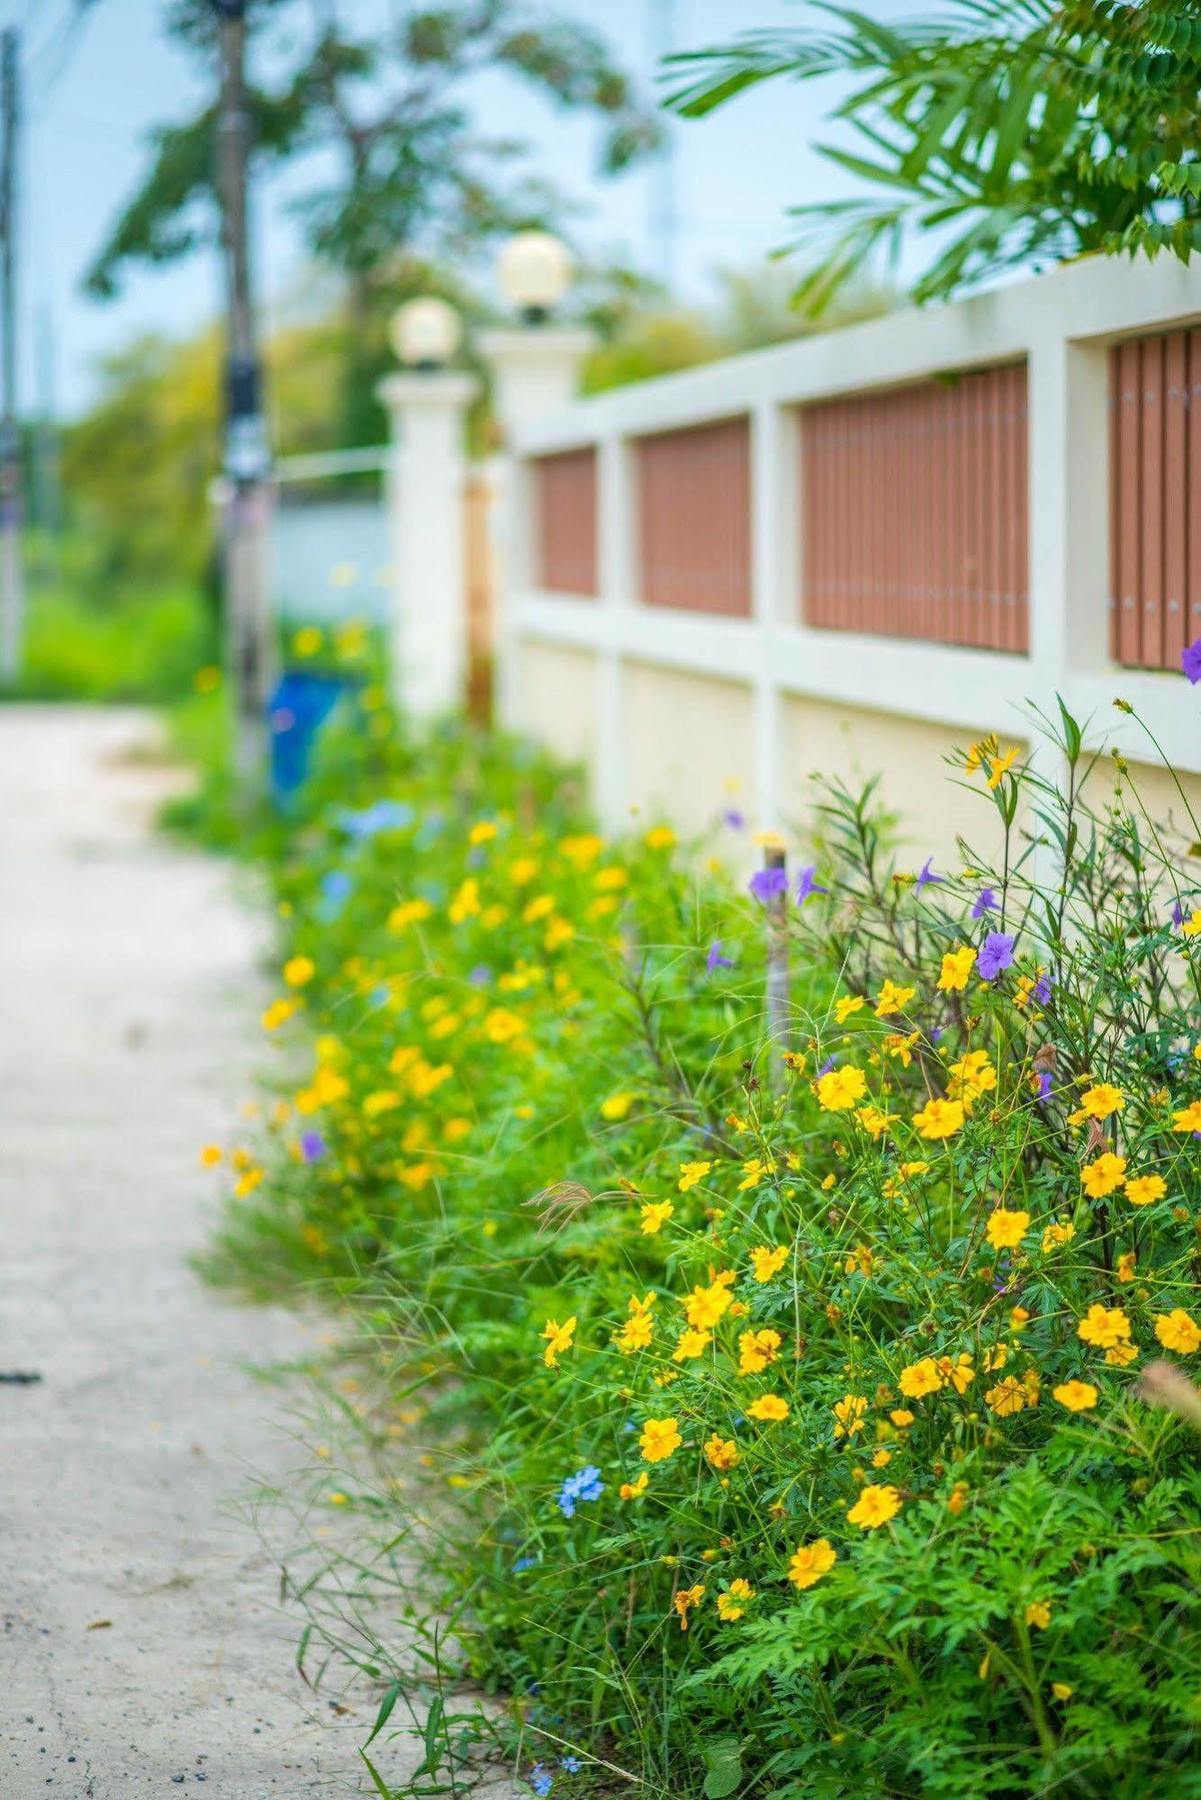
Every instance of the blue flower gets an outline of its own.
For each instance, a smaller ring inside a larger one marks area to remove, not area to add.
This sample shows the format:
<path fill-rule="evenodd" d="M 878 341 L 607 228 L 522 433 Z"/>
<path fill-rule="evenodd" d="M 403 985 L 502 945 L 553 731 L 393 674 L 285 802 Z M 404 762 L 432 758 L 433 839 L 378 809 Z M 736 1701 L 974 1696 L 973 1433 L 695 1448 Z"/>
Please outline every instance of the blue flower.
<path fill-rule="evenodd" d="M 414 816 L 413 808 L 405 802 L 383 799 L 360 811 L 344 810 L 337 815 L 337 823 L 348 835 L 361 840 L 369 839 L 387 830 L 402 830 L 412 823 Z"/>
<path fill-rule="evenodd" d="M 353 880 L 345 870 L 333 869 L 324 874 L 321 883 L 321 899 L 320 914 L 324 919 L 329 920 L 337 916 L 353 890 Z"/>
<path fill-rule="evenodd" d="M 818 885 L 815 878 L 815 865 L 810 865 L 801 869 L 799 874 L 796 897 L 798 906 L 803 906 L 809 897 L 815 894 L 826 894 L 828 890 Z"/>
<path fill-rule="evenodd" d="M 300 1141 L 300 1145 L 303 1158 L 306 1163 L 311 1164 L 322 1159 L 328 1153 L 326 1143 L 320 1132 L 313 1130 L 303 1132 Z"/>
<path fill-rule="evenodd" d="M 473 987 L 483 987 L 488 985 L 492 978 L 492 972 L 488 965 L 482 964 L 477 964 L 468 973 L 467 980 Z"/>
<path fill-rule="evenodd" d="M 562 1769 L 569 1773 L 574 1773 L 579 1772 L 583 1765 L 579 1759 L 573 1755 L 566 1755 L 561 1760 L 561 1765 Z"/>
<path fill-rule="evenodd" d="M 748 884 L 749 890 L 754 897 L 764 903 L 787 894 L 787 871 L 781 866 L 758 869 L 751 877 Z"/>
<path fill-rule="evenodd" d="M 1035 1002 L 1041 1005 L 1046 1005 L 1050 1000 L 1052 992 L 1052 983 L 1049 977 L 1044 973 L 1036 981 L 1031 991 L 1031 995 Z"/>
<path fill-rule="evenodd" d="M 532 1768 L 529 1779 L 534 1792 L 540 1796 L 549 1795 L 553 1786 L 553 1777 L 540 1761 Z"/>
<path fill-rule="evenodd" d="M 513 1566 L 514 1573 L 522 1573 L 537 1565 L 539 1558 L 532 1556 L 526 1556 L 516 1560 Z"/>
<path fill-rule="evenodd" d="M 915 885 L 918 890 L 929 884 L 941 883 L 946 879 L 932 871 L 932 858 L 927 858 L 916 879 Z"/>
<path fill-rule="evenodd" d="M 736 808 L 729 808 L 723 814 L 723 823 L 731 830 L 743 830 L 746 825 L 746 819 L 744 814 Z"/>
<path fill-rule="evenodd" d="M 981 980 L 992 981 L 1004 970 L 1011 966 L 1014 960 L 1014 950 L 1015 940 L 1013 935 L 999 932 L 989 932 L 977 957 L 977 970 Z"/>
<path fill-rule="evenodd" d="M 719 968 L 730 968 L 734 966 L 733 962 L 722 953 L 722 940 L 715 940 L 709 947 L 706 960 L 706 972 L 713 975 Z"/>
<path fill-rule="evenodd" d="M 998 905 L 996 894 L 992 888 L 986 886 L 979 893 L 971 909 L 971 917 L 978 920 L 988 912 L 996 910 Z"/>
<path fill-rule="evenodd" d="M 1178 898 L 1173 905 L 1171 913 L 1171 923 L 1176 926 L 1182 925 L 1185 921 L 1186 915 L 1181 901 Z"/>
<path fill-rule="evenodd" d="M 1052 1092 L 1052 1075 L 1044 1070 L 1038 1077 L 1038 1084 L 1037 1099 L 1040 1104 L 1045 1104 Z"/>
<path fill-rule="evenodd" d="M 600 1470 L 595 1465 L 588 1465 L 564 1480 L 555 1501 L 565 1518 L 575 1517 L 577 1503 L 597 1500 L 603 1492 Z"/>

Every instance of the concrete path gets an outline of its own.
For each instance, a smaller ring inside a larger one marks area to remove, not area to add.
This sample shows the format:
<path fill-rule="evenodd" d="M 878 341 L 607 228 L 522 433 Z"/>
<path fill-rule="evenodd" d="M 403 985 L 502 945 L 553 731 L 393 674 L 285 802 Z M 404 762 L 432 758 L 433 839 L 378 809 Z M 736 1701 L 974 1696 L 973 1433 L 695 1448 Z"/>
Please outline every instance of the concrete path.
<path fill-rule="evenodd" d="M 279 1478 L 298 1455 L 279 1432 L 280 1393 L 255 1384 L 244 1365 L 296 1355 L 313 1343 L 297 1320 L 214 1297 L 186 1268 L 187 1252 L 202 1244 L 213 1179 L 198 1170 L 197 1147 L 228 1132 L 255 1056 L 261 921 L 233 898 L 231 870 L 153 839 L 149 826 L 165 773 L 132 754 L 154 731 L 137 713 L 0 706 L 0 1370 L 40 1369 L 40 1386 L 0 1386 L 0 1795 L 5 1800 L 129 1800 L 191 1791 L 220 1800 L 295 1800 L 360 1792 L 355 1754 L 370 1702 L 342 1717 L 304 1687 L 292 1666 L 297 1624 L 276 1612 L 277 1571 L 250 1533 L 223 1510 L 254 1477 Z"/>

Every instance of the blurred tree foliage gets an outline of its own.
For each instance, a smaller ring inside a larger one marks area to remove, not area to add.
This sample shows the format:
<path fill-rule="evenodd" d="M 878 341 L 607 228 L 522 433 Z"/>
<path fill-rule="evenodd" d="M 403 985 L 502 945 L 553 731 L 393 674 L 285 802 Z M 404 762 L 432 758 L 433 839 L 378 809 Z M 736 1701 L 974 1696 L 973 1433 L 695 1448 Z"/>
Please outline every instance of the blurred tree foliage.
<path fill-rule="evenodd" d="M 872 196 L 796 207 L 811 266 L 797 297 L 816 311 L 873 263 L 897 261 L 903 242 L 915 233 L 926 245 L 926 264 L 912 288 L 916 300 L 941 297 L 1014 266 L 1099 252 L 1168 250 L 1186 260 L 1201 242 L 1201 0 L 951 0 L 924 19 L 892 26 L 847 5 L 815 2 L 811 29 L 747 33 L 732 43 L 672 59 L 682 82 L 668 103 L 685 116 L 700 117 L 767 79 L 850 78 L 850 90 L 831 116 L 850 131 L 851 147 L 819 146 L 833 163 L 880 190 Z"/>

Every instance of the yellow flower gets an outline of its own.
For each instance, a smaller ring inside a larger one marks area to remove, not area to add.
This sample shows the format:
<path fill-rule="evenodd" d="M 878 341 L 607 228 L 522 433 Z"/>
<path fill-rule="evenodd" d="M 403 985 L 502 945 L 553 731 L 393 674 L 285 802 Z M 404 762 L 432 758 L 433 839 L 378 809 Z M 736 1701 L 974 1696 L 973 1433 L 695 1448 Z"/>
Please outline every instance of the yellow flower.
<path fill-rule="evenodd" d="M 842 1024 L 851 1016 L 862 1008 L 866 1003 L 862 996 L 848 996 L 839 999 L 835 1004 L 834 1011 L 837 1023 Z"/>
<path fill-rule="evenodd" d="M 1157 1315 L 1155 1319 L 1155 1330 L 1158 1341 L 1167 1349 L 1186 1355 L 1192 1355 L 1201 1345 L 1201 1331 L 1188 1312 L 1179 1307 L 1164 1315 Z"/>
<path fill-rule="evenodd" d="M 298 630 L 293 636 L 292 647 L 295 654 L 301 657 L 309 657 L 318 653 L 324 645 L 324 635 L 321 629 L 313 625 L 307 625 Z"/>
<path fill-rule="evenodd" d="M 1061 1702 L 1065 1702 L 1070 1699 L 1074 1691 L 1071 1685 L 1061 1682 L 1052 1682 L 1051 1691 L 1054 1697 Z"/>
<path fill-rule="evenodd" d="M 288 960 L 283 967 L 283 979 L 288 986 L 297 988 L 306 985 L 313 977 L 316 971 L 314 962 L 307 956 L 298 955 Z"/>
<path fill-rule="evenodd" d="M 264 1172 L 262 1168 L 257 1166 L 251 1166 L 241 1175 L 234 1188 L 234 1196 L 239 1199 L 247 1197 L 251 1193 L 260 1185 L 263 1179 Z"/>
<path fill-rule="evenodd" d="M 1081 1169 L 1081 1180 L 1084 1190 L 1090 1197 L 1097 1198 L 1104 1197 L 1123 1186 L 1127 1159 L 1106 1151 Z"/>
<path fill-rule="evenodd" d="M 619 1488 L 619 1498 L 624 1501 L 636 1499 L 646 1492 L 649 1482 L 649 1474 L 643 1470 L 633 1482 L 623 1482 Z"/>
<path fill-rule="evenodd" d="M 548 953 L 561 947 L 575 937 L 575 928 L 566 919 L 554 918 L 549 922 L 544 937 L 544 947 Z"/>
<path fill-rule="evenodd" d="M 293 1016 L 299 1008 L 300 1002 L 294 998 L 279 998 L 272 1002 L 261 1015 L 261 1023 L 264 1030 L 271 1033 Z"/>
<path fill-rule="evenodd" d="M 1166 1184 L 1160 1176 L 1152 1174 L 1127 1178 L 1125 1185 L 1125 1197 L 1133 1205 L 1141 1207 L 1161 1198 L 1167 1193 Z"/>
<path fill-rule="evenodd" d="M 1051 1617 L 1051 1608 L 1050 1603 L 1043 1601 L 1035 1601 L 1028 1604 L 1025 1611 L 1025 1621 L 1028 1626 L 1043 1630 L 1049 1626 Z"/>
<path fill-rule="evenodd" d="M 926 1357 L 902 1369 L 899 1380 L 901 1391 L 907 1398 L 919 1398 L 940 1391 L 943 1386 L 943 1380 L 933 1359 Z"/>
<path fill-rule="evenodd" d="M 576 1316 L 572 1316 L 561 1325 L 552 1319 L 547 1319 L 541 1335 L 547 1342 L 542 1356 L 545 1366 L 552 1369 L 558 1367 L 558 1356 L 572 1348 L 577 1322 Z"/>
<path fill-rule="evenodd" d="M 913 1122 L 920 1136 L 930 1141 L 948 1138 L 963 1127 L 964 1119 L 963 1105 L 957 1100 L 933 1098 L 914 1116 Z"/>
<path fill-rule="evenodd" d="M 1023 1410 L 1028 1403 L 1030 1397 L 1023 1383 L 1013 1376 L 1005 1376 L 1001 1381 L 985 1392 L 985 1402 L 1001 1417 L 1011 1416 Z"/>
<path fill-rule="evenodd" d="M 1201 1100 L 1194 1100 L 1185 1109 L 1173 1112 L 1173 1131 L 1180 1133 L 1201 1132 Z M 1194 916 L 1201 918 L 1201 913 Z"/>
<path fill-rule="evenodd" d="M 747 1191 L 759 1185 L 766 1177 L 774 1172 L 774 1163 L 757 1158 L 752 1158 L 743 1163 L 744 1178 L 738 1185 L 738 1192 Z"/>
<path fill-rule="evenodd" d="M 661 825 L 651 829 L 645 834 L 644 841 L 647 848 L 651 850 L 671 849 L 677 841 L 675 832 L 669 827 Z"/>
<path fill-rule="evenodd" d="M 1090 1410 L 1096 1406 L 1098 1397 L 1097 1389 L 1089 1383 L 1074 1378 L 1052 1389 L 1053 1399 L 1072 1412 Z"/>
<path fill-rule="evenodd" d="M 817 1583 L 837 1562 L 837 1554 L 827 1539 L 823 1537 L 798 1547 L 789 1563 L 788 1578 L 800 1590 L 808 1589 Z"/>
<path fill-rule="evenodd" d="M 563 856 L 580 867 L 586 866 L 597 858 L 605 848 L 604 841 L 601 837 L 592 833 L 563 838 L 558 847 Z"/>
<path fill-rule="evenodd" d="M 1194 910 L 1189 918 L 1182 926 L 1182 937 L 1192 937 L 1201 933 L 1201 910 Z"/>
<path fill-rule="evenodd" d="M 504 1007 L 491 1008 L 482 1022 L 482 1030 L 489 1041 L 498 1045 L 506 1043 L 523 1034 L 526 1029 L 526 1022 L 519 1013 Z"/>
<path fill-rule="evenodd" d="M 704 1354 L 712 1342 L 712 1335 L 710 1331 L 687 1326 L 681 1333 L 672 1357 L 673 1362 L 681 1362 L 695 1359 Z"/>
<path fill-rule="evenodd" d="M 960 992 L 964 990 L 976 959 L 976 949 L 971 946 L 959 946 L 954 951 L 943 954 L 937 986 L 940 990 Z"/>
<path fill-rule="evenodd" d="M 856 1116 L 872 1138 L 879 1138 L 896 1120 L 896 1116 L 884 1112 L 869 1104 L 857 1109 Z"/>
<path fill-rule="evenodd" d="M 716 1325 L 729 1309 L 731 1302 L 729 1287 L 732 1277 L 719 1276 L 707 1287 L 695 1286 L 683 1303 L 686 1317 L 689 1324 L 698 1329 L 709 1329 Z"/>
<path fill-rule="evenodd" d="M 1020 747 L 1014 746 L 1003 753 L 989 758 L 989 772 L 987 785 L 990 790 L 996 790 L 1004 776 L 1010 769 L 1020 753 Z"/>
<path fill-rule="evenodd" d="M 735 1467 L 740 1458 L 740 1452 L 734 1440 L 723 1440 L 715 1432 L 705 1443 L 703 1447 L 705 1458 L 712 1468 L 720 1472 L 726 1472 Z"/>
<path fill-rule="evenodd" d="M 682 1444 L 677 1417 L 666 1417 L 661 1419 L 648 1419 L 644 1424 L 640 1438 L 640 1449 L 643 1460 L 653 1463 L 669 1458 Z"/>
<path fill-rule="evenodd" d="M 679 1171 L 678 1192 L 687 1193 L 709 1174 L 713 1166 L 711 1161 L 697 1161 L 680 1164 Z"/>
<path fill-rule="evenodd" d="M 739 1373 L 746 1375 L 759 1373 L 777 1359 L 782 1339 L 778 1332 L 768 1327 L 741 1333 L 739 1337 Z"/>
<path fill-rule="evenodd" d="M 886 1018 L 901 1012 L 916 993 L 916 987 L 898 985 L 885 978 L 877 996 L 877 1003 L 874 1010 L 877 1017 Z"/>
<path fill-rule="evenodd" d="M 991 1246 L 998 1250 L 1016 1247 L 1029 1227 L 1031 1214 L 1023 1210 L 1011 1210 L 997 1207 L 989 1217 L 986 1227 L 986 1235 Z"/>
<path fill-rule="evenodd" d="M 661 1202 L 644 1204 L 640 1210 L 640 1229 L 644 1235 L 655 1235 L 660 1231 L 665 1222 L 673 1216 L 675 1205 L 669 1200 Z"/>
<path fill-rule="evenodd" d="M 863 1488 L 858 1500 L 848 1511 L 847 1516 L 849 1522 L 865 1530 L 875 1529 L 885 1524 L 894 1517 L 900 1508 L 901 1502 L 900 1494 L 894 1485 L 869 1485 Z"/>
<path fill-rule="evenodd" d="M 627 1092 L 617 1092 L 602 1102 L 599 1109 L 601 1117 L 607 1121 L 614 1122 L 622 1120 L 627 1116 L 635 1099 L 635 1095 Z"/>
<path fill-rule="evenodd" d="M 725 1592 L 719 1593 L 716 1604 L 718 1615 L 722 1621 L 731 1622 L 744 1616 L 745 1604 L 755 1597 L 755 1592 L 744 1578 L 739 1577 L 732 1580 Z"/>
<path fill-rule="evenodd" d="M 751 1250 L 750 1255 L 753 1277 L 756 1282 L 762 1284 L 773 1278 L 783 1267 L 788 1259 L 790 1249 L 786 1246 L 777 1246 L 773 1248 L 756 1247 Z"/>
<path fill-rule="evenodd" d="M 886 1449 L 879 1449 L 872 1456 L 871 1460 L 873 1468 L 884 1468 L 892 1459 L 892 1452 Z"/>
<path fill-rule="evenodd" d="M 1091 1087 L 1081 1096 L 1080 1109 L 1089 1116 L 1103 1120 L 1124 1107 L 1125 1101 L 1123 1096 L 1117 1088 L 1107 1083 L 1101 1083 Z"/>
<path fill-rule="evenodd" d="M 1044 1230 L 1041 1242 L 1042 1251 L 1045 1255 L 1055 1248 L 1064 1246 L 1071 1242 L 1075 1235 L 1075 1226 L 1070 1222 L 1049 1224 Z"/>
<path fill-rule="evenodd" d="M 1136 1360 L 1139 1353 L 1137 1347 L 1130 1343 L 1119 1343 L 1109 1347 L 1106 1351 L 1104 1359 L 1107 1365 L 1123 1367 Z"/>
<path fill-rule="evenodd" d="M 865 1397 L 849 1393 L 833 1407 L 836 1422 L 833 1434 L 836 1440 L 845 1436 L 850 1437 L 864 1428 L 864 1418 L 868 1403 Z"/>
<path fill-rule="evenodd" d="M 688 1630 L 688 1612 L 699 1605 L 705 1592 L 704 1584 L 697 1584 L 689 1588 L 678 1591 L 673 1598 L 673 1605 L 678 1615 L 682 1632 Z"/>
<path fill-rule="evenodd" d="M 648 1310 L 636 1309 L 638 1303 L 631 1301 L 631 1315 L 614 1335 L 613 1344 L 624 1354 L 629 1355 L 649 1346 L 653 1338 L 654 1324 Z"/>
<path fill-rule="evenodd" d="M 834 1111 L 850 1110 L 866 1093 L 866 1078 L 861 1070 L 853 1066 L 830 1070 L 816 1080 L 816 1091 L 819 1104 L 823 1110 Z"/>
<path fill-rule="evenodd" d="M 1101 1348 L 1108 1348 L 1130 1339 L 1130 1324 L 1127 1316 L 1121 1308 L 1108 1309 L 1099 1304 L 1093 1304 L 1077 1327 L 1077 1334 L 1084 1341 Z"/>
<path fill-rule="evenodd" d="M 219 1145 L 210 1144 L 203 1147 L 198 1154 L 201 1167 L 210 1168 L 217 1166 L 221 1163 L 223 1153 Z"/>
<path fill-rule="evenodd" d="M 766 1422 L 778 1422 L 787 1418 L 789 1413 L 788 1403 L 777 1395 L 768 1394 L 760 1397 L 746 1409 L 749 1417 Z"/>
<path fill-rule="evenodd" d="M 940 1376 L 954 1387 L 957 1393 L 962 1395 L 975 1378 L 975 1372 L 971 1355 L 963 1353 L 953 1360 L 950 1356 L 937 1357 L 935 1365 Z"/>
<path fill-rule="evenodd" d="M 997 1075 L 986 1050 L 970 1051 L 958 1061 L 950 1065 L 948 1091 L 949 1097 L 961 1099 L 969 1112 L 974 1102 L 984 1094 L 995 1090 L 997 1085 Z"/>
<path fill-rule="evenodd" d="M 469 877 L 463 881 L 448 907 L 448 916 L 452 923 L 458 924 L 480 912 L 479 885 L 475 878 Z"/>
<path fill-rule="evenodd" d="M 893 1409 L 889 1415 L 892 1424 L 899 1429 L 906 1429 L 914 1424 L 916 1415 L 908 1409 Z"/>
<path fill-rule="evenodd" d="M 1135 1279 L 1136 1254 L 1133 1250 L 1119 1253 L 1115 1265 L 1115 1271 L 1118 1281 L 1123 1284 L 1128 1284 Z"/>
<path fill-rule="evenodd" d="M 390 930 L 398 931 L 411 924 L 418 923 L 429 917 L 434 910 L 432 904 L 426 899 L 418 898 L 399 903 L 389 914 L 387 923 Z"/>
<path fill-rule="evenodd" d="M 471 828 L 468 835 L 468 843 L 473 846 L 478 846 L 494 838 L 497 834 L 497 824 L 491 820 L 479 820 Z"/>

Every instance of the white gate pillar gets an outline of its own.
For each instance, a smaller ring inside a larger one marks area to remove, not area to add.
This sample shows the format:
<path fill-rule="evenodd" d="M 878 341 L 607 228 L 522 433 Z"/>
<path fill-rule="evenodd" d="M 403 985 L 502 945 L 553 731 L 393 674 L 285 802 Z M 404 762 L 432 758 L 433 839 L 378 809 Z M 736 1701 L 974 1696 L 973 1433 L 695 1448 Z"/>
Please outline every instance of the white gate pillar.
<path fill-rule="evenodd" d="M 466 698 L 467 640 L 464 499 L 466 468 L 463 420 L 478 385 L 474 377 L 461 371 L 431 370 L 387 376 L 377 390 L 390 418 L 390 453 L 387 494 L 392 544 L 389 625 L 392 694 L 399 708 L 414 717 L 427 717 L 460 707 Z"/>

